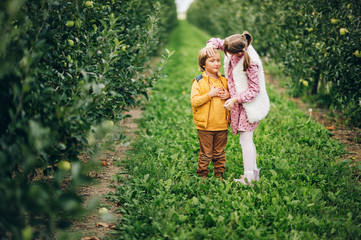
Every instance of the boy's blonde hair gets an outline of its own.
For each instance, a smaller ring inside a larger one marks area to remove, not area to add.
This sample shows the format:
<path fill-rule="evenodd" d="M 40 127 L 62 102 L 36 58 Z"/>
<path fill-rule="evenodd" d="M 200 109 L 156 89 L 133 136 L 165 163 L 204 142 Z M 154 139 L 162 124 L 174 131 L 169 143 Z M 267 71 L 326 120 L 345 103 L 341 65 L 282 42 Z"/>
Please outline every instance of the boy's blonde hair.
<path fill-rule="evenodd" d="M 203 48 L 199 51 L 198 61 L 199 67 L 200 72 L 201 71 L 204 72 L 205 70 L 204 65 L 205 67 L 206 61 L 209 57 L 212 57 L 206 53 L 206 47 L 205 47 Z M 217 52 L 219 53 L 218 50 Z"/>

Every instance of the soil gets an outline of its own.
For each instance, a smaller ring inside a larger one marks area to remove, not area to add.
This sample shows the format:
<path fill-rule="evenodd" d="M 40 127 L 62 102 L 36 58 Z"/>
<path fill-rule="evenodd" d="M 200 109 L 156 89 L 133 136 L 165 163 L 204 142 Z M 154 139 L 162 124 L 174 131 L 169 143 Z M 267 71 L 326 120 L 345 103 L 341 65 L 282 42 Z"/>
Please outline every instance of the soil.
<path fill-rule="evenodd" d="M 136 133 L 138 129 L 138 123 L 143 111 L 139 107 L 130 110 L 127 114 L 131 116 L 118 123 L 122 130 L 122 132 L 126 137 L 126 141 L 121 141 L 124 143 L 119 143 L 114 146 L 115 151 L 106 153 L 101 157 L 99 159 L 104 167 L 100 173 L 94 173 L 92 177 L 98 181 L 98 183 L 94 185 L 81 187 L 78 192 L 85 198 L 85 207 L 89 205 L 93 199 L 100 199 L 100 205 L 106 207 L 109 211 L 112 218 L 107 220 L 101 218 L 98 209 L 92 214 L 83 218 L 81 221 L 77 221 L 73 223 L 68 232 L 77 232 L 82 236 L 81 240 L 98 240 L 104 239 L 115 226 L 122 215 L 118 211 L 119 207 L 108 199 L 105 196 L 110 192 L 114 192 L 115 189 L 112 184 L 120 185 L 116 180 L 116 176 L 123 171 L 115 162 L 120 161 L 126 157 L 126 153 L 130 148 L 130 143 L 136 140 Z M 145 65 L 152 68 L 161 62 L 161 57 L 155 57 Z M 151 74 L 148 68 L 143 74 L 150 76 Z"/>
<path fill-rule="evenodd" d="M 121 215 L 118 211 L 118 206 L 105 197 L 110 192 L 114 192 L 115 188 L 111 185 L 119 185 L 115 176 L 123 170 L 116 163 L 125 158 L 125 153 L 130 147 L 130 142 L 134 141 L 136 136 L 136 132 L 138 128 L 137 120 L 141 118 L 142 111 L 138 108 L 129 111 L 130 118 L 125 119 L 118 123 L 126 137 L 126 140 L 119 143 L 114 146 L 115 152 L 106 152 L 98 159 L 101 163 L 102 167 L 100 171 L 92 172 L 91 177 L 96 180 L 96 184 L 79 187 L 78 192 L 84 199 L 84 206 L 86 207 L 96 199 L 99 199 L 99 207 L 90 215 L 88 215 L 73 223 L 68 232 L 79 234 L 84 240 L 90 239 L 94 240 L 99 239 L 103 239 L 115 226 Z M 105 207 L 109 210 L 109 214 L 107 218 L 102 218 L 98 211 L 100 207 Z"/>

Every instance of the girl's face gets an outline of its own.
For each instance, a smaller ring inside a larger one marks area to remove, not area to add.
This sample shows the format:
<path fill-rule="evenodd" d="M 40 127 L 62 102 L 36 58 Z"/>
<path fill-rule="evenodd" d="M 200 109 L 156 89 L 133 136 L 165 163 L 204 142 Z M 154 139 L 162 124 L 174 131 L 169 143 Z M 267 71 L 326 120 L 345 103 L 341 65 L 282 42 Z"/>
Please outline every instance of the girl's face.
<path fill-rule="evenodd" d="M 240 52 L 236 53 L 228 53 L 234 56 L 242 57 L 244 53 L 243 52 Z"/>
<path fill-rule="evenodd" d="M 208 75 L 210 74 L 214 74 L 217 75 L 218 72 L 221 66 L 221 57 L 219 52 L 217 51 L 215 55 L 206 59 L 205 66 L 204 65 L 205 71 Z"/>

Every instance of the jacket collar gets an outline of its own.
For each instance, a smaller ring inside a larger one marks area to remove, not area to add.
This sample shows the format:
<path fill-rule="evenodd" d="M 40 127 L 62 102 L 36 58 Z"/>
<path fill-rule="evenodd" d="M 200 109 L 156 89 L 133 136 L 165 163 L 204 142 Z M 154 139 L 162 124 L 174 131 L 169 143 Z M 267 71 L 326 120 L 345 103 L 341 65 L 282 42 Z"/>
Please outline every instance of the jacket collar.
<path fill-rule="evenodd" d="M 205 79 L 209 80 L 209 76 L 207 75 L 205 71 L 202 73 L 202 75 Z M 222 75 L 219 71 L 217 74 L 217 79 L 219 79 Z"/>

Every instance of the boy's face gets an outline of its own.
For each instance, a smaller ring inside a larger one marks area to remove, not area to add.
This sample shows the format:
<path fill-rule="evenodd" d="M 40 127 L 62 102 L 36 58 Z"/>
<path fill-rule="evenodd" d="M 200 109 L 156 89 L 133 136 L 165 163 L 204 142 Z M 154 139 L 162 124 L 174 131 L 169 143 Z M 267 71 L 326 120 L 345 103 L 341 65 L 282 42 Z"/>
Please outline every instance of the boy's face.
<path fill-rule="evenodd" d="M 211 74 L 217 74 L 221 66 L 221 57 L 219 52 L 217 51 L 215 55 L 206 59 L 205 66 L 204 66 L 206 73 Z"/>

